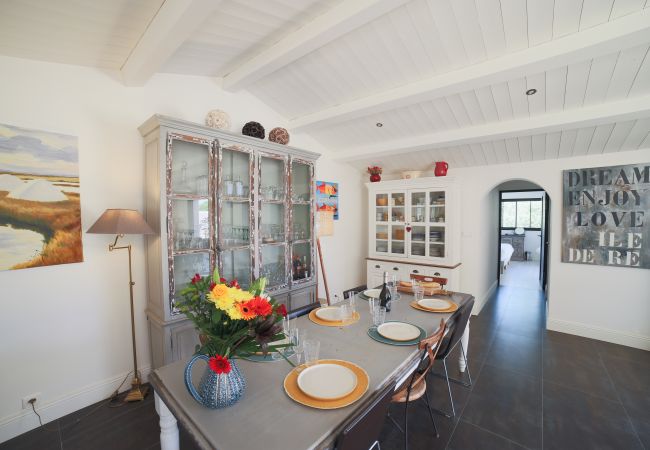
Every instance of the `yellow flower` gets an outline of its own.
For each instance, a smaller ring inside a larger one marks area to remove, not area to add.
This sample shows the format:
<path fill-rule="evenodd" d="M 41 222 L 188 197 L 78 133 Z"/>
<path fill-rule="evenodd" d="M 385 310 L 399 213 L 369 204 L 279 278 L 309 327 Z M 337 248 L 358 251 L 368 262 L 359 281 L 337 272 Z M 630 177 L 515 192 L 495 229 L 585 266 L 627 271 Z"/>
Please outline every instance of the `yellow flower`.
<path fill-rule="evenodd" d="M 239 320 L 243 319 L 243 317 L 239 309 L 233 303 L 233 306 L 232 306 L 226 310 L 226 312 L 231 319 L 234 320 Z"/>

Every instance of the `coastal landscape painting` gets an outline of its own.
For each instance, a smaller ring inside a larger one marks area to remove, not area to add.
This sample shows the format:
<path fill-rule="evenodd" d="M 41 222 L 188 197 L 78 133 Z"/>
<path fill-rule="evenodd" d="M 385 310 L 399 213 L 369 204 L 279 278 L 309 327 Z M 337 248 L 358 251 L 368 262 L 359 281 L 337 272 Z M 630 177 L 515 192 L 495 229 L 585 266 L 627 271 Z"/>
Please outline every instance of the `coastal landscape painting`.
<path fill-rule="evenodd" d="M 317 211 L 327 211 L 332 212 L 334 216 L 334 220 L 339 220 L 339 192 L 338 183 L 334 182 L 320 181 L 316 181 L 316 203 Z"/>
<path fill-rule="evenodd" d="M 77 137 L 67 135 L 0 124 L 0 270 L 20 269 L 42 266 L 83 262 L 82 246 Z"/>

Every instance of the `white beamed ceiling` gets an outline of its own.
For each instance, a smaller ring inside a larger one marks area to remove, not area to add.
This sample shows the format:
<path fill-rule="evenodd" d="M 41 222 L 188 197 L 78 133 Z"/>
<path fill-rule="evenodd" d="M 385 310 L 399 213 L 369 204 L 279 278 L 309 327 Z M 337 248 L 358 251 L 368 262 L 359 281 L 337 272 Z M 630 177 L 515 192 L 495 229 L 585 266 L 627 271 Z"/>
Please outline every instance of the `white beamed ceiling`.
<path fill-rule="evenodd" d="M 287 118 L 291 131 L 307 132 L 341 159 L 362 170 L 374 163 L 389 171 L 430 168 L 432 161 L 444 159 L 456 167 L 517 162 L 650 148 L 650 0 L 274 0 L 0 0 L 0 54 L 11 56 L 121 70 L 125 84 L 140 86 L 156 71 L 222 78 L 225 90 L 246 89 Z M 533 87 L 538 92 L 531 97 L 524 93 Z"/>

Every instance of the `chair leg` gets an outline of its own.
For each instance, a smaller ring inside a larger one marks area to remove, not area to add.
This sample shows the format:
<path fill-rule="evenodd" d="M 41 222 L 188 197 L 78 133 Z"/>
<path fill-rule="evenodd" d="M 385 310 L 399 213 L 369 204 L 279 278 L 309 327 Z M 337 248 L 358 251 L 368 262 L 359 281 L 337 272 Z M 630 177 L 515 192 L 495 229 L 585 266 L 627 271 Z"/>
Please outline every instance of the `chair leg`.
<path fill-rule="evenodd" d="M 425 397 L 430 417 L 432 423 L 436 438 L 439 438 L 439 434 L 433 415 L 433 413 L 430 402 L 429 395 L 428 391 L 425 392 Z"/>
<path fill-rule="evenodd" d="M 404 433 L 404 431 L 402 428 L 393 417 L 390 413 L 390 410 L 387 414 L 387 416 L 398 430 L 402 433 Z"/>
<path fill-rule="evenodd" d="M 451 407 L 451 413 L 450 413 L 434 408 L 434 412 L 435 411 L 447 418 L 455 417 L 455 410 L 451 388 L 446 362 L 446 358 L 442 359 L 443 363 L 444 371 L 445 372 L 444 377 L 446 379 Z M 434 375 L 438 376 L 437 374 Z"/>
<path fill-rule="evenodd" d="M 404 433 L 405 441 L 404 450 L 408 450 L 408 401 L 405 402 L 404 417 Z"/>

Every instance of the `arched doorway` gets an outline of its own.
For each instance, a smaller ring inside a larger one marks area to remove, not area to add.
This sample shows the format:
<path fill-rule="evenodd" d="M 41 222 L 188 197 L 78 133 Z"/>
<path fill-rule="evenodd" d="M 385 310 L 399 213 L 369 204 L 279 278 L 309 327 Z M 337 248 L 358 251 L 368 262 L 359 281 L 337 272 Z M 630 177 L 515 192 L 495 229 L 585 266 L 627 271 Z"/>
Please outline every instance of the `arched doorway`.
<path fill-rule="evenodd" d="M 499 218 L 497 231 L 499 267 L 497 276 L 500 286 L 513 286 L 546 290 L 548 279 L 548 257 L 550 198 L 542 186 L 527 180 L 509 180 L 498 185 L 494 188 L 498 193 L 498 210 Z"/>

